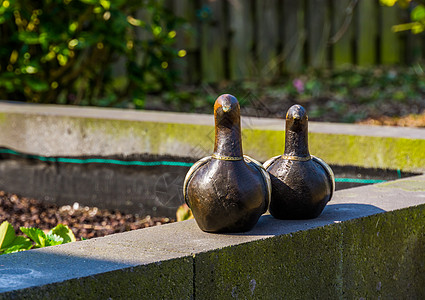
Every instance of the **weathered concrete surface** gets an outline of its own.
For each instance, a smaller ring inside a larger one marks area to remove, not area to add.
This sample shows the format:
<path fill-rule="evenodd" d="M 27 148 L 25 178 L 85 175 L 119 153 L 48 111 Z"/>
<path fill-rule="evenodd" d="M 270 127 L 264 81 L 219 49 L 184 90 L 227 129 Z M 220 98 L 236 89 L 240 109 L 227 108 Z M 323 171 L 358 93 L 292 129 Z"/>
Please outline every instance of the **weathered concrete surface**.
<path fill-rule="evenodd" d="M 121 298 L 214 299 L 239 298 L 258 299 L 361 298 L 425 298 L 425 290 L 425 174 L 388 183 L 338 191 L 318 219 L 293 221 L 278 220 L 268 215 L 263 216 L 252 231 L 241 234 L 210 234 L 201 232 L 193 220 L 144 229 L 65 245 L 0 256 L 0 298 L 25 297 L 29 299 L 78 298 Z"/>
<path fill-rule="evenodd" d="M 0 103 L 0 140 L 2 145 L 23 152 L 47 156 L 96 156 L 125 155 L 145 153 L 199 158 L 212 153 L 214 135 L 212 114 L 206 115 L 97 108 Z M 359 166 L 371 168 L 396 169 L 407 171 L 425 171 L 425 129 L 343 124 L 318 123 L 310 122 L 310 133 L 309 137 L 311 153 L 320 157 L 330 164 Z M 277 119 L 263 119 L 242 117 L 244 152 L 258 160 L 263 161 L 282 152 L 284 143 L 284 121 Z"/>

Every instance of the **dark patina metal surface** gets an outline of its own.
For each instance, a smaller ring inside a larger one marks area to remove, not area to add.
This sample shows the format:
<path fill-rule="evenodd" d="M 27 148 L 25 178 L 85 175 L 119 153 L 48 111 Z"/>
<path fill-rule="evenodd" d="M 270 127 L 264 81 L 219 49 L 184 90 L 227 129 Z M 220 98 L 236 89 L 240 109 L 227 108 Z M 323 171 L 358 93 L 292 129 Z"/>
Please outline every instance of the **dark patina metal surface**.
<path fill-rule="evenodd" d="M 285 144 L 285 149 L 284 154 L 273 158 L 263 164 L 270 174 L 272 185 L 272 196 L 269 209 L 270 213 L 275 217 L 281 219 L 305 219 L 314 218 L 320 215 L 325 206 L 332 196 L 334 188 L 334 182 L 333 173 L 329 166 L 322 160 L 310 155 L 308 145 L 308 118 L 306 112 L 302 106 L 298 105 L 294 105 L 288 111 L 286 117 Z"/>
<path fill-rule="evenodd" d="M 215 126 L 215 141 L 214 152 L 211 156 L 202 159 L 193 166 L 186 176 L 184 187 L 184 195 L 187 203 L 191 209 L 197 223 L 202 230 L 208 232 L 243 232 L 252 229 L 262 214 L 267 210 L 270 194 L 270 181 L 267 173 L 260 164 L 247 157 L 243 157 L 241 137 L 240 116 L 240 108 L 237 99 L 231 95 L 222 95 L 216 101 L 214 106 Z"/>

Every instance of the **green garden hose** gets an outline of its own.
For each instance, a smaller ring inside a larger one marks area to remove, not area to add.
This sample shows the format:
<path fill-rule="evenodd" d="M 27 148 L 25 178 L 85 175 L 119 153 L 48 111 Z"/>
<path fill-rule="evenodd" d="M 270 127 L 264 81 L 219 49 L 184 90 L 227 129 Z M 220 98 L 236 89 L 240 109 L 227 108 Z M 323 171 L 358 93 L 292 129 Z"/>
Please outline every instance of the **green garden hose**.
<path fill-rule="evenodd" d="M 168 166 L 191 167 L 193 163 L 173 161 L 130 161 L 114 159 L 92 158 L 84 158 L 80 159 L 75 158 L 53 157 L 47 157 L 43 156 L 26 154 L 22 153 L 9 149 L 0 149 L 0 154 L 10 154 L 29 159 L 33 159 L 45 162 L 71 163 L 74 164 L 88 164 L 92 163 L 103 164 L 110 164 L 128 166 Z M 346 183 L 372 184 L 377 183 L 386 182 L 387 180 L 370 179 L 348 178 L 335 178 L 335 182 Z M 397 170 L 398 178 L 401 178 L 400 170 Z"/>

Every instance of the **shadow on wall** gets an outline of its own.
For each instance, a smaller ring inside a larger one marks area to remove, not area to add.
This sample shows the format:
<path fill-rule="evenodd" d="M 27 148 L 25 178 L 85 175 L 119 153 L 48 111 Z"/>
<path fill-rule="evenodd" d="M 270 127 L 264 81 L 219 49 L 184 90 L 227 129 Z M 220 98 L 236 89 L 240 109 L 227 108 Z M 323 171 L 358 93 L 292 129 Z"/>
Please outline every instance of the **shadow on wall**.
<path fill-rule="evenodd" d="M 331 204 L 331 201 L 325 208 L 322 213 L 318 218 L 307 220 L 280 220 L 275 218 L 270 215 L 265 215 L 260 218 L 253 230 L 245 233 L 236 233 L 231 235 L 251 235 L 272 236 L 291 233 L 302 230 L 306 230 L 322 226 L 338 223 L 355 218 L 364 217 L 385 212 L 386 211 L 373 205 L 361 204 Z"/>

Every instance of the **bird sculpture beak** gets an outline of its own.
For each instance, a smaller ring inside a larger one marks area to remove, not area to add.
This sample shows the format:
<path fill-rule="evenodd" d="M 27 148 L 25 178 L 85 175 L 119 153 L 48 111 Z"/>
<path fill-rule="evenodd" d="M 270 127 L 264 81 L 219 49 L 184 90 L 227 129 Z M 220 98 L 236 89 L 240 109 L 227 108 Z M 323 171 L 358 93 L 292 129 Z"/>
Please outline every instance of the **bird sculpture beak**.
<path fill-rule="evenodd" d="M 230 103 L 226 103 L 222 105 L 222 108 L 224 112 L 226 112 L 230 110 L 231 108 L 231 104 Z"/>
<path fill-rule="evenodd" d="M 302 119 L 301 118 L 301 116 L 297 113 L 296 112 L 293 116 L 293 119 L 298 120 Z"/>

